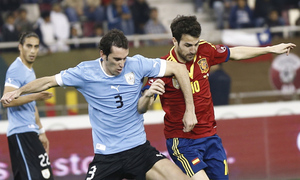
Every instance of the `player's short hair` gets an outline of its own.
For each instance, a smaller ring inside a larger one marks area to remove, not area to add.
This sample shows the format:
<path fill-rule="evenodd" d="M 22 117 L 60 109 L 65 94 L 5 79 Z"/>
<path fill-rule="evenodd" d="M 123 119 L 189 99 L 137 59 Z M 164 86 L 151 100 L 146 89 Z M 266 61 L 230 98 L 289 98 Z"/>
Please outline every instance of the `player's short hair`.
<path fill-rule="evenodd" d="M 180 15 L 173 19 L 173 20 L 170 26 L 172 33 L 172 35 L 178 42 L 179 43 L 183 34 L 185 34 L 189 35 L 193 37 L 199 38 L 201 33 L 201 26 L 199 22 L 197 20 L 196 16 L 188 16 Z"/>
<path fill-rule="evenodd" d="M 104 53 L 107 57 L 111 52 L 112 45 L 113 46 L 117 46 L 115 47 L 121 48 L 128 49 L 128 41 L 123 32 L 117 29 L 112 29 L 101 38 L 99 45 L 99 49 L 103 51 L 103 55 Z"/>
<path fill-rule="evenodd" d="M 23 45 L 25 41 L 26 38 L 34 37 L 38 39 L 39 39 L 39 36 L 34 32 L 29 31 L 27 32 L 22 32 L 20 35 L 19 40 L 19 44 Z"/>

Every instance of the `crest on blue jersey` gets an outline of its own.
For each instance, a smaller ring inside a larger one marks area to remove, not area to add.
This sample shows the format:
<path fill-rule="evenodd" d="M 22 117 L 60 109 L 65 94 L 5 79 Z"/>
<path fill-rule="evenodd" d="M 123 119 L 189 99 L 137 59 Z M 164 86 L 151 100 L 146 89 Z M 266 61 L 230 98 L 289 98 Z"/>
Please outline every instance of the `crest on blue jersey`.
<path fill-rule="evenodd" d="M 135 82 L 135 76 L 133 72 L 129 72 L 131 73 L 128 73 L 124 75 L 126 80 L 128 84 L 133 85 Z"/>
<path fill-rule="evenodd" d="M 45 179 L 49 179 L 51 174 L 50 173 L 49 168 L 45 169 L 44 168 L 41 172 L 43 176 Z"/>

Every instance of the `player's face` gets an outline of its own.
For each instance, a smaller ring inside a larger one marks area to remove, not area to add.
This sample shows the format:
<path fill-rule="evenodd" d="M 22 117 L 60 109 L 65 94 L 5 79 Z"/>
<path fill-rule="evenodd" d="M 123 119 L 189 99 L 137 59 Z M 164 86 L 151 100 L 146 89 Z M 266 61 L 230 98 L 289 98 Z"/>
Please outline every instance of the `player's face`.
<path fill-rule="evenodd" d="M 23 45 L 19 44 L 20 56 L 21 60 L 22 58 L 23 63 L 28 64 L 32 64 L 35 60 L 37 56 L 39 49 L 39 39 L 35 37 L 28 37 L 30 38 L 26 38 L 24 43 Z"/>
<path fill-rule="evenodd" d="M 103 67 L 105 71 L 108 75 L 116 76 L 120 74 L 122 71 L 124 67 L 126 59 L 129 53 L 129 49 L 120 48 L 115 46 L 112 46 L 111 53 L 107 56 L 104 55 L 103 58 Z"/>
<path fill-rule="evenodd" d="M 197 52 L 197 51 L 199 44 L 199 38 L 196 38 L 192 36 L 185 34 L 182 35 L 179 45 L 175 38 L 173 38 L 173 41 L 175 46 L 175 50 L 177 55 L 179 59 L 179 60 L 184 61 L 193 61 L 194 58 Z"/>

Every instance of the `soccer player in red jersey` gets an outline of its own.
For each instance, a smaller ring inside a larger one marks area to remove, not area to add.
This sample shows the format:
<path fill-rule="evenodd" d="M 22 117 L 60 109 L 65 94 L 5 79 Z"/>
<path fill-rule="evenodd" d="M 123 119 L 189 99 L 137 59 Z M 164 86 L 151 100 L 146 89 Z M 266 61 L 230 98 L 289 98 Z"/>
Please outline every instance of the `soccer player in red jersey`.
<path fill-rule="evenodd" d="M 170 155 L 175 163 L 189 176 L 193 179 L 228 179 L 228 171 L 226 154 L 222 144 L 221 138 L 217 134 L 217 126 L 214 115 L 214 111 L 209 82 L 209 71 L 211 66 L 232 60 L 241 60 L 250 58 L 269 53 L 281 54 L 285 53 L 289 54 L 289 51 L 295 47 L 295 44 L 290 43 L 284 44 L 285 43 L 267 47 L 242 47 L 242 46 L 230 48 L 224 45 L 214 45 L 208 42 L 200 40 L 201 27 L 195 16 L 178 16 L 173 21 L 171 25 L 174 46 L 167 55 L 161 58 L 168 61 L 172 61 L 186 65 L 186 67 L 189 72 L 195 107 L 195 111 L 198 122 L 190 132 L 185 132 L 182 120 L 185 112 L 185 102 L 177 80 L 173 77 L 166 77 L 158 79 L 149 79 L 144 88 L 146 95 L 140 99 L 138 108 L 140 113 L 146 112 L 149 106 L 153 102 L 154 98 L 152 98 L 154 94 L 159 94 L 163 110 L 165 111 L 164 122 L 165 126 L 164 133 L 167 140 L 167 147 Z"/>

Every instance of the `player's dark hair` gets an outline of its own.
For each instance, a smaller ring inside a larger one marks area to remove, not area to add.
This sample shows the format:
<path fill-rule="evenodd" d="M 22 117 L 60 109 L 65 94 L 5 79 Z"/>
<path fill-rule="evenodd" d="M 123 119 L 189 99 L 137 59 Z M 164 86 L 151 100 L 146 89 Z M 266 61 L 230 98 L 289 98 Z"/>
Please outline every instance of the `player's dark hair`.
<path fill-rule="evenodd" d="M 26 38 L 34 37 L 38 39 L 39 39 L 39 36 L 34 32 L 28 31 L 30 32 L 24 32 L 20 34 L 19 40 L 19 44 L 23 45 L 25 41 Z"/>
<path fill-rule="evenodd" d="M 186 34 L 196 38 L 199 38 L 201 33 L 201 26 L 199 22 L 197 20 L 196 16 L 187 16 L 179 15 L 173 20 L 170 26 L 172 33 L 172 35 L 177 41 L 179 43 L 183 34 Z"/>
<path fill-rule="evenodd" d="M 112 45 L 120 48 L 128 49 L 128 41 L 126 37 L 125 36 L 122 31 L 115 29 L 113 29 L 111 30 L 101 38 L 99 45 L 99 49 L 103 51 L 103 55 L 104 53 L 107 57 L 111 52 Z"/>

